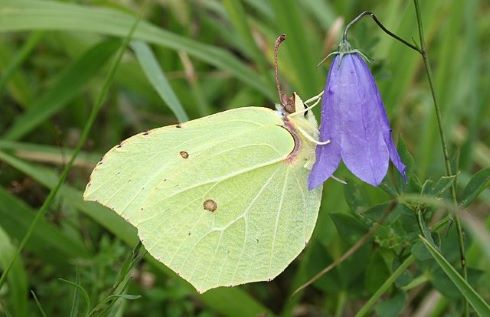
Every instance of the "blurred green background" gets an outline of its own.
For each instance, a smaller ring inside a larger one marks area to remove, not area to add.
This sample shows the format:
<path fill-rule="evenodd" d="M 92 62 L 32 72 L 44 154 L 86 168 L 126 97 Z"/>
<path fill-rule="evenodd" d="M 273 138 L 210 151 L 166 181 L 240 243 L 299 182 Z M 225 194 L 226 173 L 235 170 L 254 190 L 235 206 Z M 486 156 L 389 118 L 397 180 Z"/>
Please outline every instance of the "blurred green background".
<path fill-rule="evenodd" d="M 317 63 L 336 47 L 344 25 L 362 11 L 372 10 L 388 28 L 408 41 L 418 38 L 413 2 L 404 0 L 377 1 L 345 0 L 220 0 L 134 0 L 0 1 L 0 268 L 5 266 L 70 155 L 105 79 L 111 60 L 140 12 L 143 17 L 119 66 L 108 97 L 69 176 L 46 217 L 38 226 L 0 292 L 0 314 L 11 316 L 69 316 L 83 315 L 88 304 L 92 308 L 109 296 L 137 239 L 134 229 L 106 208 L 83 202 L 81 194 L 93 166 L 107 150 L 125 138 L 144 130 L 178 122 L 186 117 L 193 119 L 231 108 L 250 105 L 272 107 L 278 100 L 273 80 L 272 53 L 275 38 L 284 32 L 288 36 L 280 51 L 280 74 L 286 89 L 306 99 L 322 91 L 329 62 L 317 68 Z M 315 234 L 303 253 L 275 281 L 213 290 L 199 295 L 183 280 L 148 257 L 132 269 L 128 292 L 142 297 L 127 296 L 107 306 L 112 316 L 259 316 L 275 314 L 294 316 L 353 316 L 411 253 L 417 258 L 371 308 L 377 316 L 460 316 L 462 296 L 437 266 L 411 242 L 418 232 L 413 212 L 399 204 L 385 225 L 353 255 L 300 294 L 290 297 L 295 289 L 340 256 L 368 231 L 378 207 L 390 200 L 385 191 L 358 183 L 345 169 L 337 175 L 350 181 L 348 186 L 327 181 Z M 444 129 L 450 144 L 450 155 L 458 169 L 457 187 L 462 191 L 474 173 L 490 166 L 490 2 L 474 0 L 421 1 L 422 13 L 437 95 L 442 109 Z M 353 27 L 349 35 L 350 42 L 373 60 L 372 67 L 393 126 L 395 139 L 402 143 L 412 178 L 436 183 L 445 172 L 431 96 L 420 55 L 382 33 L 368 18 Z M 490 192 L 487 188 L 468 208 L 479 226 L 466 227 L 471 284 L 486 300 L 490 299 L 490 259 L 485 244 L 490 226 Z M 455 265 L 458 259 L 454 225 L 438 233 L 444 255 Z M 147 42 L 155 58 L 136 55 Z M 434 207 L 427 222 L 441 217 L 442 211 Z M 400 184 L 395 173 L 390 173 L 388 183 Z M 169 82 L 157 91 L 151 83 Z M 484 237 L 473 240 L 475 232 Z"/>

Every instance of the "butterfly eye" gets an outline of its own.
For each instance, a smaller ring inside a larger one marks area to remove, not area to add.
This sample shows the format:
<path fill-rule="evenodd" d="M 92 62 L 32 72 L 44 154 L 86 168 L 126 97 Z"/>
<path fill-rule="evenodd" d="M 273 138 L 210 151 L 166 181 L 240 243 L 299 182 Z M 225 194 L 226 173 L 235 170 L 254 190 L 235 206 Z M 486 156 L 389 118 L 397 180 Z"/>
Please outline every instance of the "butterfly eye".
<path fill-rule="evenodd" d="M 279 109 L 279 107 L 276 111 L 277 115 L 282 118 L 285 118 L 286 116 L 286 114 L 284 110 L 283 109 Z"/>

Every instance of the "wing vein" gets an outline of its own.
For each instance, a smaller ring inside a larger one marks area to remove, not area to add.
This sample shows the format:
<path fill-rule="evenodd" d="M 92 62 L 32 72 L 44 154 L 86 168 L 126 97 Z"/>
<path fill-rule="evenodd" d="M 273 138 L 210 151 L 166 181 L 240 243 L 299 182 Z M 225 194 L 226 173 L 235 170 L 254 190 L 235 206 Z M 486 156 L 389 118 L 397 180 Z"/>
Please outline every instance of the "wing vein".
<path fill-rule="evenodd" d="M 245 248 L 247 233 L 247 228 L 248 220 L 247 215 L 249 211 L 256 201 L 260 195 L 265 190 L 281 167 L 280 165 L 266 181 L 259 190 L 254 197 L 244 213 L 245 215 L 245 230 L 244 241 L 241 248 L 241 251 L 238 262 L 237 261 L 236 267 L 231 279 L 232 283 L 234 283 L 234 279 L 238 270 L 240 262 L 242 261 L 243 256 Z M 221 271 L 220 273 L 220 278 L 221 276 Z"/>
<path fill-rule="evenodd" d="M 287 169 L 286 170 L 286 174 L 284 178 L 284 182 L 281 194 L 281 196 L 279 204 L 279 209 L 278 207 L 274 228 L 274 233 L 272 237 L 272 243 L 270 256 L 269 263 L 268 276 L 270 276 L 270 272 L 272 264 L 272 260 L 274 252 L 276 239 L 277 232 L 279 219 L 280 218 L 282 206 L 284 201 L 284 197 L 287 185 L 287 180 L 289 172 L 289 168 Z"/>

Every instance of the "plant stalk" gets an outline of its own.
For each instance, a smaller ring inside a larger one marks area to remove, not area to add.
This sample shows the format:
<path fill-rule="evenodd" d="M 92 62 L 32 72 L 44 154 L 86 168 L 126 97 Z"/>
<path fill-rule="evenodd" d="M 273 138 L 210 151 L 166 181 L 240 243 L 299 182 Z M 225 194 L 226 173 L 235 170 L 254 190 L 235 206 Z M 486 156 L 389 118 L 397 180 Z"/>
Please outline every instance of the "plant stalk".
<path fill-rule="evenodd" d="M 387 34 L 393 38 L 419 53 L 422 57 L 429 84 L 437 120 L 438 130 L 441 142 L 445 166 L 446 174 L 448 176 L 452 176 L 453 174 L 449 157 L 446 139 L 443 128 L 440 108 L 436 97 L 431 68 L 428 53 L 425 46 L 424 33 L 420 10 L 419 1 L 417 0 L 413 0 L 415 8 L 420 43 L 420 47 L 410 43 L 400 37 L 387 29 L 377 18 L 371 11 L 365 11 L 360 14 L 345 27 L 342 39 L 343 42 L 347 40 L 347 34 L 350 28 L 351 27 L 365 16 L 370 16 L 379 27 Z M 454 220 L 456 225 L 458 238 L 458 244 L 460 256 L 460 261 L 464 279 L 467 280 L 467 271 L 465 255 L 464 234 L 459 216 L 455 213 Z M 454 181 L 451 186 L 451 194 L 453 203 L 457 206 L 456 181 Z M 464 315 L 469 316 L 468 308 L 469 309 L 468 303 L 465 299 Z"/>
<path fill-rule="evenodd" d="M 419 0 L 413 0 L 415 8 L 418 26 L 420 46 L 419 52 L 423 59 L 426 72 L 431 92 L 436 115 L 438 127 L 443 153 L 445 165 L 446 173 L 447 176 L 452 176 L 453 172 L 451 167 L 445 135 L 443 129 L 440 108 L 436 96 L 432 76 L 432 72 L 427 51 L 425 47 L 424 34 L 422 21 L 420 11 Z M 458 244 L 460 255 L 461 266 L 463 273 L 463 277 L 467 282 L 467 271 L 465 255 L 464 234 L 462 226 L 458 214 L 454 214 L 454 218 L 456 226 L 458 238 Z M 456 185 L 456 181 L 453 181 L 451 187 L 451 194 L 454 205 L 457 205 Z M 464 315 L 469 317 L 469 307 L 468 302 L 465 298 L 464 303 Z"/>

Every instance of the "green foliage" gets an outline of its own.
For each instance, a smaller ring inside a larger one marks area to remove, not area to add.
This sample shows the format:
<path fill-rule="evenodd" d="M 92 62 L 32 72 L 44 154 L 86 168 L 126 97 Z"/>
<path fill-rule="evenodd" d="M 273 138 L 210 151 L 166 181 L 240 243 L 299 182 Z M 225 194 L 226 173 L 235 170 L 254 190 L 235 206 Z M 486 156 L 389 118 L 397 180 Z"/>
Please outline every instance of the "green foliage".
<path fill-rule="evenodd" d="M 340 16 L 345 24 L 363 10 L 373 11 L 390 30 L 410 41 L 417 36 L 417 23 L 411 1 L 319 1 L 198 0 L 178 1 L 64 1 L 0 0 L 0 273 L 5 269 L 51 189 L 56 188 L 60 175 L 80 139 L 118 48 L 141 11 L 143 17 L 115 72 L 113 84 L 82 150 L 42 219 L 33 227 L 32 234 L 0 290 L 0 315 L 15 316 L 45 315 L 50 316 L 120 315 L 171 316 L 249 316 L 264 315 L 391 316 L 416 313 L 429 307 L 431 316 L 461 316 L 466 298 L 475 314 L 487 315 L 490 298 L 490 210 L 489 171 L 490 72 L 484 71 L 489 65 L 490 8 L 483 1 L 420 1 L 434 79 L 455 176 L 446 177 L 432 102 L 420 56 L 381 32 L 371 21 L 365 20 L 355 25 L 348 38 L 375 61 L 372 66 L 392 124 L 400 153 L 408 168 L 408 183 L 391 171 L 380 188 L 373 188 L 355 179 L 342 167 L 335 176 L 348 181 L 347 186 L 330 180 L 324 186 L 322 205 L 312 238 L 299 258 L 271 283 L 255 283 L 233 288 L 219 288 L 198 295 L 191 286 L 146 253 L 141 261 L 132 251 L 138 240 L 135 229 L 111 210 L 81 198 L 90 172 L 102 154 L 129 135 L 241 106 L 269 106 L 278 102 L 273 81 L 272 50 L 275 37 L 284 32 L 289 36 L 280 50 L 279 67 L 284 88 L 306 98 L 318 93 L 323 86 L 327 68 L 315 65 L 335 47 L 342 29 L 331 28 Z M 463 280 L 459 258 L 459 243 L 453 215 L 461 213 L 467 251 L 468 281 Z M 352 247 L 355 251 L 303 291 L 289 295 L 322 269 L 340 259 Z M 458 206 L 452 204 L 451 185 L 456 186 Z"/>

